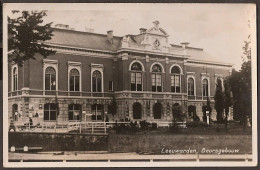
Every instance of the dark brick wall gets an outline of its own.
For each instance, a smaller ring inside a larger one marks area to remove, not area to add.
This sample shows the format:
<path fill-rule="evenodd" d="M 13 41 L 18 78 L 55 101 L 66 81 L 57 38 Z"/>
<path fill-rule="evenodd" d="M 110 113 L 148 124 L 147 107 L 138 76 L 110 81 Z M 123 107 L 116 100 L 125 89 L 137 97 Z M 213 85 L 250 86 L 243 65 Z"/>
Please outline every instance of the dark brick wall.
<path fill-rule="evenodd" d="M 115 61 L 112 59 L 103 58 L 99 58 L 95 56 L 86 56 L 66 54 L 56 53 L 55 55 L 47 57 L 47 59 L 58 60 L 58 70 L 59 74 L 58 78 L 59 90 L 68 91 L 68 61 L 81 62 L 82 66 L 82 91 L 91 92 L 91 75 L 90 77 L 91 70 L 90 65 L 91 63 L 102 64 L 104 65 L 104 91 L 108 93 L 109 84 L 109 80 L 114 82 L 114 91 L 130 90 L 130 77 L 129 66 L 131 62 L 136 59 L 130 57 L 126 60 L 117 59 L 119 60 Z M 205 73 L 206 71 L 203 67 L 185 66 L 182 59 L 174 58 L 169 58 L 169 63 L 166 63 L 166 61 L 160 61 L 164 58 L 158 58 L 160 63 L 163 65 L 165 72 L 162 77 L 163 83 L 163 92 L 169 92 L 171 91 L 170 87 L 171 83 L 170 78 L 170 67 L 175 63 L 179 64 L 182 69 L 184 74 L 182 77 L 181 85 L 182 93 L 187 92 L 187 87 L 186 72 L 196 72 L 196 90 L 197 96 L 201 96 L 202 91 L 201 78 L 201 73 Z M 34 89 L 43 90 L 43 63 L 42 61 L 43 57 L 37 55 L 35 60 L 26 61 L 23 67 L 19 67 L 19 71 L 18 75 L 19 79 L 19 90 L 23 87 L 29 87 L 30 89 Z M 139 59 L 143 64 L 145 68 L 145 72 L 143 74 L 143 91 L 151 91 L 151 75 L 150 71 L 151 65 L 157 61 L 153 59 L 157 56 L 151 56 L 149 62 L 146 62 L 145 59 Z M 208 67 L 207 71 L 210 75 L 210 95 L 214 97 L 215 89 L 215 74 L 222 74 L 223 76 L 227 76 L 230 74 L 228 69 L 214 68 Z M 9 81 L 8 79 L 9 87 L 9 92 L 11 89 L 11 70 L 9 64 Z"/>
<path fill-rule="evenodd" d="M 108 139 L 106 135 L 94 135 L 72 134 L 61 134 L 39 133 L 9 133 L 8 138 L 9 136 L 9 145 L 8 147 L 14 146 L 18 148 L 26 146 L 31 147 L 41 147 L 44 149 L 41 151 L 104 151 L 108 150 L 107 145 L 107 141 Z"/>

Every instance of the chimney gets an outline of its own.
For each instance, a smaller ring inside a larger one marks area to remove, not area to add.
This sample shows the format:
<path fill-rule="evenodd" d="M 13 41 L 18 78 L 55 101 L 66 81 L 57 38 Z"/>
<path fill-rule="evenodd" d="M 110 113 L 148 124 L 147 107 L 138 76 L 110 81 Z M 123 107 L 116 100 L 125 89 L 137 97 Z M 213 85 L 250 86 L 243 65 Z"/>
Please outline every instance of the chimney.
<path fill-rule="evenodd" d="M 113 43 L 113 30 L 109 30 L 108 32 L 107 30 L 107 39 L 112 45 Z"/>
<path fill-rule="evenodd" d="M 146 33 L 146 30 L 148 29 L 142 28 L 138 29 L 140 30 L 140 34 Z"/>
<path fill-rule="evenodd" d="M 185 42 L 181 43 L 183 49 L 187 48 L 189 44 L 188 42 Z"/>
<path fill-rule="evenodd" d="M 160 29 L 159 28 L 159 26 L 160 22 L 158 21 L 154 21 L 153 23 L 156 30 Z"/>

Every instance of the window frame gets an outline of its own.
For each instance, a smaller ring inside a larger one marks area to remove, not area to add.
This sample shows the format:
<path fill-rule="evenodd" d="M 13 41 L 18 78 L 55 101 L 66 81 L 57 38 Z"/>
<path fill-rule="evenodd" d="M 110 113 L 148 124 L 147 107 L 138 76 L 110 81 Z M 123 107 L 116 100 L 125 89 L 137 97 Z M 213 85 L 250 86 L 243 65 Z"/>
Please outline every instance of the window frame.
<path fill-rule="evenodd" d="M 98 93 L 102 92 L 102 87 L 103 89 L 102 85 L 103 87 L 102 83 L 102 73 L 98 70 L 96 70 L 92 72 L 92 77 L 91 75 L 92 79 L 92 92 L 97 92 L 97 93 L 100 92 Z M 95 72 L 99 72 L 100 76 L 101 77 L 97 77 L 95 76 L 96 77 L 93 76 Z M 100 90 L 99 92 L 99 87 L 98 83 L 100 83 L 100 87 L 101 85 Z M 95 89 L 97 90 L 94 91 L 94 83 L 96 85 Z M 97 79 L 101 79 L 100 81 Z"/>
<path fill-rule="evenodd" d="M 45 87 L 44 85 L 45 91 L 52 91 L 56 90 L 57 88 L 56 89 L 57 84 L 56 76 L 57 78 L 56 73 L 56 71 L 54 67 L 50 66 L 46 68 L 45 71 L 44 80 L 45 78 Z M 51 86 L 52 88 L 51 82 L 52 76 L 51 75 L 53 74 L 47 74 L 51 76 L 49 77 L 50 85 L 50 89 L 48 90 L 46 90 L 46 71 L 49 67 L 50 68 L 54 69 L 55 73 L 55 89 L 53 90 L 52 90 Z"/>
<path fill-rule="evenodd" d="M 91 83 L 91 92 L 94 93 L 104 93 L 104 68 L 103 64 L 97 64 L 91 63 L 91 77 L 90 75 Z M 101 74 L 101 92 L 94 92 L 93 89 L 93 74 L 95 71 L 99 71 Z"/>
<path fill-rule="evenodd" d="M 82 115 L 81 117 L 82 113 L 82 105 L 78 104 L 69 104 L 68 107 L 68 121 L 70 121 L 74 122 L 75 120 L 75 122 L 80 121 L 82 121 Z M 79 116 L 78 114 L 79 118 L 80 119 L 74 119 L 74 115 L 74 111 L 79 111 Z M 72 121 L 70 118 L 70 112 L 72 112 L 73 114 L 72 118 L 73 117 Z M 75 110 L 75 107 L 76 105 L 79 106 L 79 110 Z M 74 107 L 72 108 L 74 109 L 70 110 L 70 106 Z"/>
<path fill-rule="evenodd" d="M 76 62 L 68 61 L 68 92 L 82 92 L 82 71 L 81 62 Z M 79 73 L 79 91 L 70 91 L 70 71 L 74 69 L 76 69 Z"/>
<path fill-rule="evenodd" d="M 57 111 L 58 111 L 57 107 L 59 107 L 57 103 L 46 103 L 44 104 L 43 117 L 43 121 L 51 122 L 56 121 L 57 121 L 57 116 L 58 118 Z M 51 120 L 50 118 L 51 116 L 51 112 L 55 110 L 51 110 L 51 105 L 53 105 L 51 104 L 56 105 L 55 114 L 55 120 Z M 48 108 L 49 118 L 47 121 L 45 118 L 45 114 L 46 110 L 45 109 L 45 105 L 46 105 L 50 106 Z"/>
<path fill-rule="evenodd" d="M 11 91 L 17 91 L 18 89 L 18 66 L 19 65 L 15 64 L 13 66 L 12 64 L 11 71 L 11 76 L 12 74 L 11 81 L 12 83 L 11 84 L 12 88 L 11 86 Z M 16 69 L 16 77 L 14 74 L 14 69 Z M 15 78 L 15 82 L 14 80 Z"/>
<path fill-rule="evenodd" d="M 134 60 L 130 63 L 129 67 L 130 77 L 130 91 L 139 91 L 143 91 L 143 78 L 144 66 L 142 62 L 138 60 Z M 135 63 L 136 65 L 136 63 L 140 65 L 141 69 L 139 70 L 132 70 L 132 67 Z M 141 78 L 141 84 L 138 84 L 137 81 L 138 78 Z M 132 75 L 134 75 L 134 83 L 132 83 Z M 136 89 L 132 90 L 132 85 L 136 86 L 135 87 L 135 88 Z M 140 89 L 142 90 L 137 90 L 139 89 L 138 87 L 142 88 Z M 136 75 L 140 75 L 140 77 L 139 77 Z M 139 85 L 141 86 L 138 86 Z"/>
<path fill-rule="evenodd" d="M 188 76 L 187 79 L 187 95 L 190 96 L 196 96 L 196 89 L 195 86 L 196 88 L 195 78 L 191 76 Z M 189 79 L 192 79 L 193 81 L 193 94 L 189 94 Z"/>
<path fill-rule="evenodd" d="M 59 61 L 55 60 L 44 59 L 43 62 L 43 91 L 45 96 L 45 91 L 52 91 L 50 90 L 44 90 L 46 89 L 45 86 L 45 72 L 48 67 L 53 67 L 56 73 L 56 78 L 55 80 L 56 84 L 55 91 L 58 91 L 58 62 Z"/>
<path fill-rule="evenodd" d="M 202 81 L 202 97 L 209 97 L 210 96 L 209 93 L 209 80 L 207 78 L 203 78 Z M 208 94 L 204 95 L 204 90 L 205 92 L 204 87 L 204 80 L 208 81 L 207 82 L 207 93 Z"/>
<path fill-rule="evenodd" d="M 150 69 L 151 75 L 151 83 L 152 87 L 151 91 L 153 92 L 163 92 L 163 73 L 165 73 L 164 70 L 164 68 L 161 63 L 157 62 L 156 62 L 152 64 Z M 155 66 L 158 65 L 160 67 L 161 71 L 159 72 L 155 72 L 153 71 L 153 67 Z M 158 81 L 158 75 L 160 75 L 161 83 L 160 81 L 161 86 L 156 85 L 158 84 L 157 79 Z M 153 80 L 155 80 L 155 91 L 153 89 L 154 85 L 153 87 Z M 161 89 L 162 90 L 158 91 L 158 87 L 161 87 Z M 153 77 L 154 75 L 154 79 Z"/>

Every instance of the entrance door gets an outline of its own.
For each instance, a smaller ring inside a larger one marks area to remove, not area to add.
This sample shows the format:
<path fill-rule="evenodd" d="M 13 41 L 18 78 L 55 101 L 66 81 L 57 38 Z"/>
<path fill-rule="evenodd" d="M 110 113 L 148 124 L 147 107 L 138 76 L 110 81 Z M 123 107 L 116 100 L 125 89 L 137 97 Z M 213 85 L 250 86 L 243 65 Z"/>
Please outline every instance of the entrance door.
<path fill-rule="evenodd" d="M 133 104 L 133 119 L 141 119 L 142 115 L 141 108 L 141 104 L 138 102 L 137 102 Z"/>
<path fill-rule="evenodd" d="M 155 103 L 153 107 L 154 120 L 155 119 L 161 119 L 162 107 L 161 103 Z"/>
<path fill-rule="evenodd" d="M 192 118 L 194 120 L 196 116 L 196 107 L 194 106 L 188 106 L 188 114 L 189 118 Z"/>
<path fill-rule="evenodd" d="M 207 109 L 207 106 L 202 106 L 203 116 L 203 122 L 207 122 L 207 117 L 206 113 Z"/>
<path fill-rule="evenodd" d="M 99 104 L 95 104 L 91 106 L 92 117 L 92 121 L 103 121 L 104 119 L 104 109 L 103 105 Z"/>
<path fill-rule="evenodd" d="M 19 117 L 18 112 L 18 105 L 17 104 L 13 104 L 12 109 L 12 116 L 14 121 L 18 121 L 18 115 Z"/>

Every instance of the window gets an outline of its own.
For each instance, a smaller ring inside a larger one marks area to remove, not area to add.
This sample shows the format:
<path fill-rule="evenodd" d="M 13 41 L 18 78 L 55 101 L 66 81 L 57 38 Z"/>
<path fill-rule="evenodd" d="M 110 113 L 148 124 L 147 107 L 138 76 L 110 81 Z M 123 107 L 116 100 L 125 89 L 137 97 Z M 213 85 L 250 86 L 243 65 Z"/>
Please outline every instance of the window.
<path fill-rule="evenodd" d="M 131 91 L 142 91 L 142 67 L 140 63 L 136 62 L 132 64 L 131 69 L 132 73 L 131 71 Z"/>
<path fill-rule="evenodd" d="M 133 105 L 133 119 L 141 119 L 142 115 L 142 107 L 140 103 L 139 102 L 135 102 Z"/>
<path fill-rule="evenodd" d="M 48 67 L 47 69 L 46 67 L 45 74 L 45 90 L 56 90 L 56 72 L 54 68 L 52 67 Z"/>
<path fill-rule="evenodd" d="M 44 107 L 44 120 L 47 121 L 52 121 L 56 120 L 57 114 L 57 106 L 58 108 L 57 104 L 53 103 L 49 103 L 51 104 L 45 104 Z"/>
<path fill-rule="evenodd" d="M 162 92 L 162 69 L 160 65 L 159 64 L 155 64 L 152 68 L 152 91 L 155 92 Z"/>
<path fill-rule="evenodd" d="M 207 97 L 208 95 L 208 80 L 207 79 L 203 79 L 203 97 Z"/>
<path fill-rule="evenodd" d="M 188 95 L 194 96 L 194 79 L 193 78 L 189 78 L 188 81 Z"/>
<path fill-rule="evenodd" d="M 109 81 L 109 91 L 113 91 L 113 81 Z"/>
<path fill-rule="evenodd" d="M 13 72 L 13 91 L 17 91 L 18 89 L 18 72 L 17 74 L 18 70 L 17 72 L 17 67 L 14 67 L 13 70 L 12 74 Z"/>
<path fill-rule="evenodd" d="M 74 69 L 70 70 L 70 91 L 79 91 L 80 83 L 80 78 L 79 71 L 77 69 Z"/>
<path fill-rule="evenodd" d="M 102 85 L 101 87 L 102 81 L 102 77 L 100 71 L 97 71 L 97 70 L 93 72 L 92 77 L 92 92 L 102 92 Z"/>
<path fill-rule="evenodd" d="M 103 118 L 103 105 L 99 104 L 95 104 L 91 106 L 92 118 L 92 120 L 97 121 L 104 119 Z"/>
<path fill-rule="evenodd" d="M 69 113 L 68 117 L 69 115 L 69 120 L 72 121 L 79 121 L 81 116 L 81 105 L 77 104 L 70 104 L 68 108 L 69 110 L 68 114 Z"/>
<path fill-rule="evenodd" d="M 175 66 L 173 68 L 172 66 L 171 73 L 171 92 L 176 93 L 180 93 L 180 85 L 181 79 L 180 72 L 181 74 L 179 67 Z"/>
<path fill-rule="evenodd" d="M 154 120 L 155 119 L 161 119 L 162 111 L 162 107 L 161 103 L 155 103 L 153 107 Z"/>

